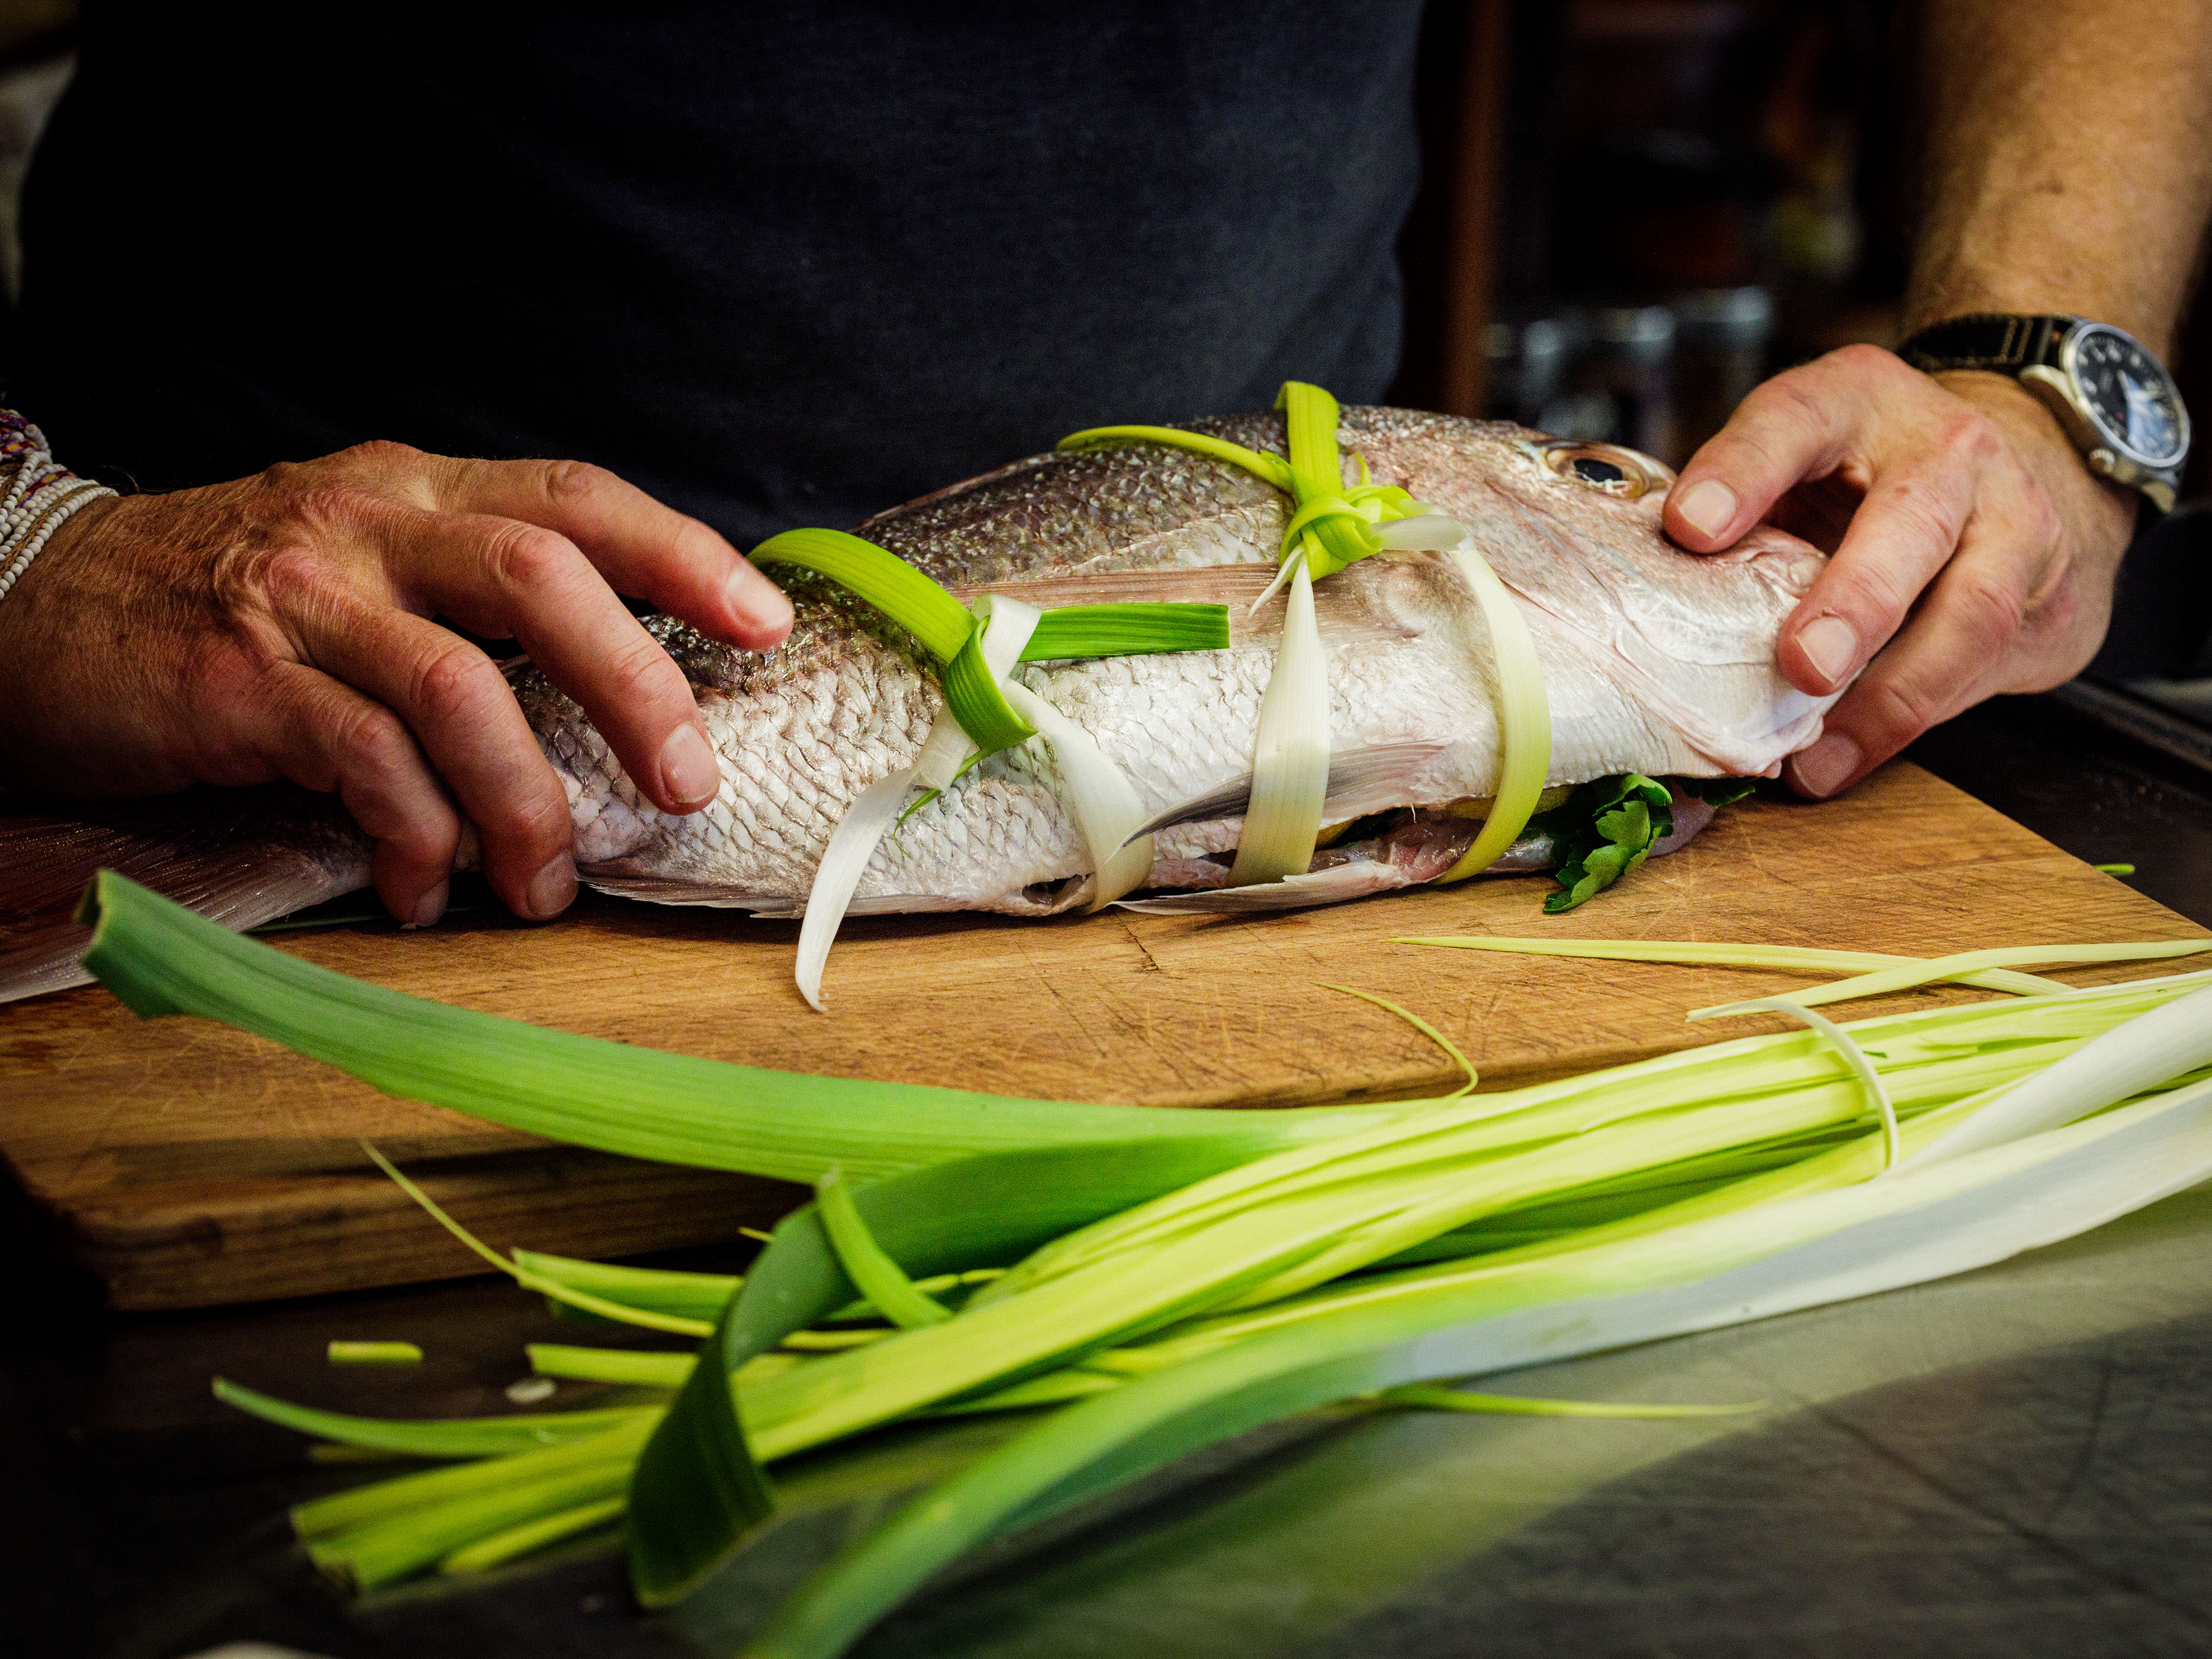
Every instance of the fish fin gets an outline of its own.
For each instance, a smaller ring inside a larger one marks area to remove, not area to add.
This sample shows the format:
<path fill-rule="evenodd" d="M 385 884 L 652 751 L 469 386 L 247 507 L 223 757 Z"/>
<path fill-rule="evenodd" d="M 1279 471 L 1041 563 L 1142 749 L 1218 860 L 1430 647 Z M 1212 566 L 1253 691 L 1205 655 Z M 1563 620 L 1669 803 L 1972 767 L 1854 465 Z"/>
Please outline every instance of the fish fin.
<path fill-rule="evenodd" d="M 1413 884 L 1401 869 L 1378 860 L 1362 860 L 1293 875 L 1274 883 L 1157 896 L 1143 899 L 1116 901 L 1119 907 L 1155 915 L 1249 915 L 1337 903 Z"/>
<path fill-rule="evenodd" d="M 1343 751 L 1332 755 L 1323 809 L 1325 821 L 1338 822 L 1410 804 L 1406 798 L 1418 775 L 1447 746 L 1438 743 L 1407 743 Z M 1249 773 L 1210 792 L 1166 810 L 1132 833 L 1129 841 L 1182 824 L 1241 816 L 1249 805 L 1253 778 Z"/>
<path fill-rule="evenodd" d="M 781 919 L 797 915 L 791 895 L 757 892 L 707 882 L 586 866 L 579 871 L 580 879 L 593 890 L 628 899 L 661 905 L 748 910 L 769 919 Z"/>
<path fill-rule="evenodd" d="M 366 886 L 370 879 L 370 844 L 334 799 L 283 784 L 248 789 L 200 789 L 173 796 L 120 803 L 27 802 L 0 818 L 0 1003 L 90 982 L 77 961 L 91 934 L 74 916 L 82 892 L 97 870 L 107 867 L 234 929 L 243 930 Z"/>

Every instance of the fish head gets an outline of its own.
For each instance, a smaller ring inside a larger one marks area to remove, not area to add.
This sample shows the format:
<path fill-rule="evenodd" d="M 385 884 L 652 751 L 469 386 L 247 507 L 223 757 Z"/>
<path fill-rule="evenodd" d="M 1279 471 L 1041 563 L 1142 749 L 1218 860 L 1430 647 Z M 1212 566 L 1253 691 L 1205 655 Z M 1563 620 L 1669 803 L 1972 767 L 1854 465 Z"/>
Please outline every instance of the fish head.
<path fill-rule="evenodd" d="M 1713 664 L 1769 659 L 1779 624 L 1808 592 L 1826 562 L 1817 548 L 1775 526 L 1759 524 L 1729 549 L 1711 555 L 1690 554 L 1667 538 L 1662 525 L 1663 503 L 1676 476 L 1662 461 L 1619 445 L 1560 439 L 1505 422 L 1473 422 L 1387 410 L 1348 411 L 1344 438 L 1366 458 L 1378 481 L 1394 483 L 1467 524 L 1475 544 L 1509 584 L 1599 627 L 1618 609 L 1663 650 L 1682 660 Z"/>
<path fill-rule="evenodd" d="M 1341 437 L 1365 459 L 1377 481 L 1396 484 L 1465 524 L 1475 545 L 1509 587 L 1559 624 L 1560 634 L 1589 655 L 1632 667 L 1644 703 L 1665 713 L 1695 749 L 1726 771 L 1771 772 L 1777 757 L 1814 739 L 1832 696 L 1808 698 L 1784 680 L 1773 658 L 1778 635 L 1826 563 L 1818 549 L 1779 528 L 1761 524 L 1723 552 L 1699 556 L 1680 548 L 1664 532 L 1662 513 L 1675 474 L 1661 461 L 1620 446 L 1563 440 L 1507 423 L 1474 422 L 1389 410 L 1347 410 Z"/>

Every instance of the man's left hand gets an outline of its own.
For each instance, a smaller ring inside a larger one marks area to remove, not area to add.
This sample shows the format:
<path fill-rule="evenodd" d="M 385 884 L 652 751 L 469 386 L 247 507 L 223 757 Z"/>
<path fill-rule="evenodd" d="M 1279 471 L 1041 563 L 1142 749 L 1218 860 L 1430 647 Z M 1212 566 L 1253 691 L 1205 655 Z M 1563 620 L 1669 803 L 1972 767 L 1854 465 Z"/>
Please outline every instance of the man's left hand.
<path fill-rule="evenodd" d="M 1834 556 L 1780 632 L 1777 662 L 1786 679 L 1808 695 L 1825 696 L 1858 678 L 1828 714 L 1824 736 L 1787 763 L 1786 778 L 1801 793 L 1821 798 L 1844 789 L 1929 727 L 1995 694 L 2046 690 L 2075 676 L 2095 653 L 2109 618 L 2115 572 L 2132 532 L 2139 496 L 2094 477 L 2052 414 L 2011 377 L 1972 371 L 1928 377 L 1876 346 L 1849 346 L 1758 386 L 1683 470 L 1664 507 L 1667 532 L 1691 552 L 1720 551 L 1763 520 L 1795 532 Z"/>

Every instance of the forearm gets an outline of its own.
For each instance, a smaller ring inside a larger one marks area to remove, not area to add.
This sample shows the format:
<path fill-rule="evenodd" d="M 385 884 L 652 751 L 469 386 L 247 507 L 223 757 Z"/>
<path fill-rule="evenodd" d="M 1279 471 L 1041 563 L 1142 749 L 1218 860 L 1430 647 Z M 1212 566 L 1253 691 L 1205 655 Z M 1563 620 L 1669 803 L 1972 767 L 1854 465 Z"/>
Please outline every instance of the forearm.
<path fill-rule="evenodd" d="M 2212 0 L 1929 0 L 1920 24 L 1918 105 L 1929 112 L 1921 222 L 1904 319 L 1905 332 L 1970 312 L 2069 312 L 2120 325 L 2165 355 L 2188 289 L 2212 198 Z"/>

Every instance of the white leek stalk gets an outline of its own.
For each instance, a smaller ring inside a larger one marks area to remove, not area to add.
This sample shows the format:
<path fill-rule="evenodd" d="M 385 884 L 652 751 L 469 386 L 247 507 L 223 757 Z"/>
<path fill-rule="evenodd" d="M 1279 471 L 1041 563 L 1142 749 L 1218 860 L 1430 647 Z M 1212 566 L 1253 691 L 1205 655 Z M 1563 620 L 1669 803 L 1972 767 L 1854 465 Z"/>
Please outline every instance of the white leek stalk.
<path fill-rule="evenodd" d="M 950 786 L 977 747 L 948 708 L 939 713 L 913 765 L 869 785 L 854 800 L 832 836 L 809 890 L 794 969 L 795 981 L 809 1004 L 817 1012 L 827 1012 L 819 994 L 827 958 L 860 882 L 881 840 L 898 821 L 915 787 L 940 790 Z M 998 595 L 983 595 L 975 605 L 984 631 L 981 652 L 993 676 L 1002 683 L 1017 665 L 1042 614 L 1037 608 Z"/>
<path fill-rule="evenodd" d="M 1777 1012 L 1801 1022 L 1826 1039 L 1856 1074 L 1883 1127 L 1885 1138 L 1885 1170 L 1896 1167 L 1901 1155 L 1901 1131 L 1898 1114 L 1892 1097 L 1869 1056 L 1849 1034 L 1829 1018 L 1784 996 L 1748 1000 L 1729 1006 L 1717 1012 Z"/>
<path fill-rule="evenodd" d="M 2073 1121 L 2212 1062 L 2212 986 L 2129 1020 L 2016 1085 L 1915 1155 L 1913 1165 L 1933 1164 L 2008 1143 Z"/>
<path fill-rule="evenodd" d="M 1091 856 L 1096 885 L 1090 909 L 1094 911 L 1142 884 L 1149 875 L 1154 854 L 1152 836 L 1133 836 L 1146 819 L 1143 804 L 1124 773 L 1084 729 L 1052 704 L 1016 680 L 1007 680 L 1003 688 L 1010 704 L 1051 745 L 1062 781 L 1064 799 Z"/>
<path fill-rule="evenodd" d="M 1437 880 L 1450 884 L 1487 870 L 1520 836 L 1545 788 L 1551 757 L 1551 720 L 1540 665 L 1528 626 L 1510 592 L 1469 541 L 1463 540 L 1450 554 L 1480 602 L 1490 637 L 1499 698 L 1500 766 L 1495 803 L 1482 830 L 1467 853 Z"/>
<path fill-rule="evenodd" d="M 1276 663 L 1261 702 L 1255 741 L 1253 785 L 1229 884 L 1232 888 L 1276 882 L 1306 871 L 1313 860 L 1327 790 L 1330 747 L 1329 697 L 1310 573 L 1301 558 L 1291 578 Z"/>

